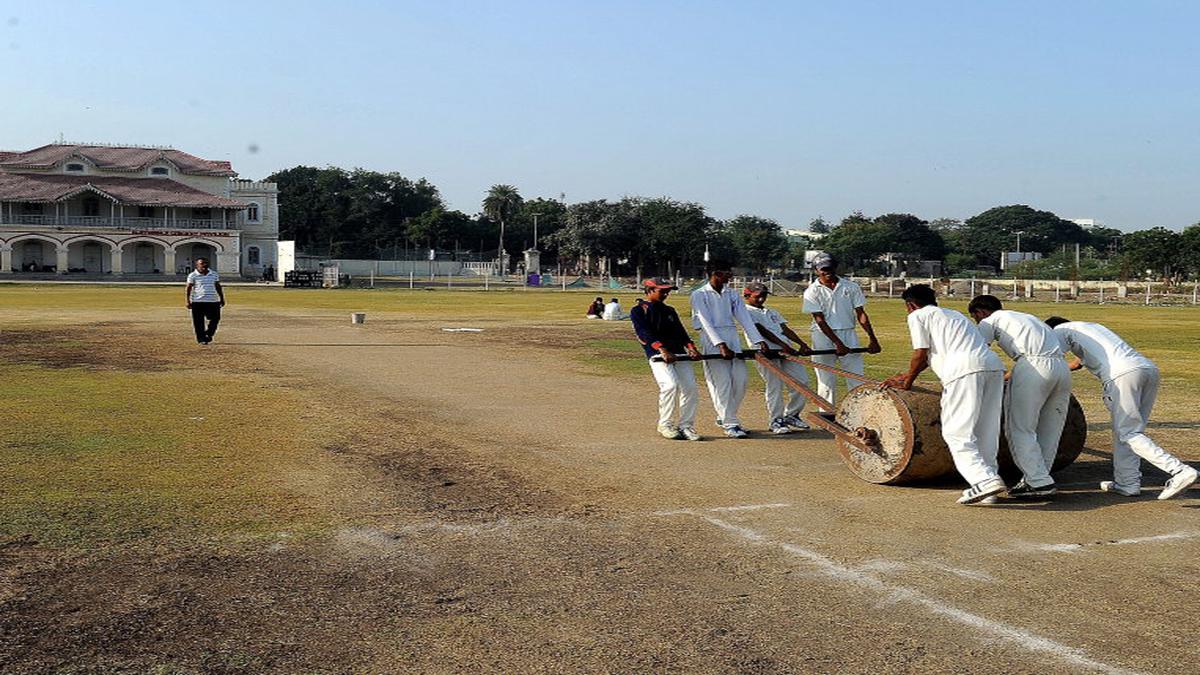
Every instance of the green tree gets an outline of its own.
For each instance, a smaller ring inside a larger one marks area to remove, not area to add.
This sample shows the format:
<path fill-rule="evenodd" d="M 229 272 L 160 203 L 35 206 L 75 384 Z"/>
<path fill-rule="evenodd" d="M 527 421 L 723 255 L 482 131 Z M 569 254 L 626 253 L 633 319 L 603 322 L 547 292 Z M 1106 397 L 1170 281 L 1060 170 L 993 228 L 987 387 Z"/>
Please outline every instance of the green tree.
<path fill-rule="evenodd" d="M 979 263 L 998 266 L 1002 251 L 1016 251 L 1016 233 L 1021 232 L 1021 251 L 1051 253 L 1063 244 L 1087 243 L 1087 236 L 1082 227 L 1047 211 L 1039 211 L 1025 205 L 1011 205 L 992 208 L 965 221 L 960 238 L 960 252 L 973 255 Z"/>
<path fill-rule="evenodd" d="M 1129 277 L 1140 277 L 1147 274 L 1170 280 L 1179 269 L 1181 260 L 1180 249 L 1184 239 L 1180 234 L 1163 227 L 1156 227 L 1151 229 L 1129 233 L 1123 237 L 1121 257 L 1123 274 Z"/>
<path fill-rule="evenodd" d="M 704 245 L 709 235 L 717 228 L 718 224 L 714 219 L 707 215 L 703 206 L 697 203 L 676 201 L 665 197 L 641 200 L 637 204 L 641 222 L 644 228 L 638 248 L 639 264 L 650 267 L 662 273 L 669 273 L 691 266 L 702 264 Z"/>
<path fill-rule="evenodd" d="M 1104 258 L 1109 258 L 1113 256 L 1119 251 L 1121 242 L 1124 236 L 1123 232 L 1114 228 L 1099 226 L 1091 226 L 1086 231 L 1087 238 L 1086 245 L 1093 250 L 1095 255 Z"/>
<path fill-rule="evenodd" d="M 897 253 L 909 258 L 924 260 L 942 260 L 946 252 L 946 245 L 941 235 L 930 227 L 928 223 L 913 214 L 891 213 L 876 217 L 873 223 L 891 228 L 894 241 L 890 252 Z"/>
<path fill-rule="evenodd" d="M 809 222 L 808 231 L 817 234 L 828 234 L 831 230 L 831 226 L 820 216 Z"/>
<path fill-rule="evenodd" d="M 1200 222 L 1185 228 L 1180 237 L 1181 261 L 1181 269 L 1194 278 L 1200 277 Z"/>
<path fill-rule="evenodd" d="M 497 184 L 490 188 L 482 204 L 484 214 L 490 219 L 499 223 L 498 257 L 501 263 L 502 273 L 507 274 L 507 266 L 505 262 L 506 247 L 504 241 L 506 224 L 520 211 L 523 201 L 522 197 L 514 186 L 506 184 Z"/>
<path fill-rule="evenodd" d="M 440 207 L 435 207 L 408 221 L 406 233 L 409 240 L 430 248 L 440 248 L 448 246 L 468 236 L 474 223 L 471 217 L 466 214 L 456 210 L 447 211 Z"/>
<path fill-rule="evenodd" d="M 563 226 L 567 205 L 558 199 L 536 198 L 523 201 L 520 209 L 515 215 L 510 223 L 507 236 L 515 243 L 520 241 L 523 246 L 534 246 L 534 226 L 536 213 L 537 245 L 543 252 L 543 264 L 557 253 L 552 235 Z"/>
<path fill-rule="evenodd" d="M 735 260 L 738 266 L 749 268 L 753 272 L 765 272 L 768 268 L 781 266 L 782 262 L 788 251 L 788 243 L 779 224 L 774 220 L 748 215 L 741 215 L 725 223 L 724 231 L 728 234 L 735 253 Z"/>

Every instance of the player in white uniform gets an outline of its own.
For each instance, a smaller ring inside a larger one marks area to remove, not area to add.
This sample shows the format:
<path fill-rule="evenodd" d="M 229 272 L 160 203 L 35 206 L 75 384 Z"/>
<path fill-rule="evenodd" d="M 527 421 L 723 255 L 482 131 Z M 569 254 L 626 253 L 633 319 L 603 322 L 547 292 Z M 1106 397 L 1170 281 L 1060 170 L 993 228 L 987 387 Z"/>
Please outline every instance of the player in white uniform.
<path fill-rule="evenodd" d="M 814 356 L 813 360 L 824 365 L 835 366 L 860 375 L 864 373 L 864 359 L 862 353 L 851 353 L 850 350 L 861 346 L 854 325 L 861 325 L 869 337 L 868 352 L 873 354 L 881 352 L 881 348 L 864 307 L 866 299 L 859 285 L 851 280 L 839 277 L 837 273 L 837 262 L 829 254 L 819 254 L 811 263 L 819 277 L 805 290 L 802 311 L 812 314 L 811 343 L 814 350 L 836 349 L 836 354 Z M 836 403 L 837 374 L 818 369 L 816 373 L 819 395 L 831 403 Z M 847 391 L 857 386 L 863 381 L 846 378 Z"/>
<path fill-rule="evenodd" d="M 808 355 L 811 351 L 807 344 L 793 331 L 779 312 L 764 307 L 770 291 L 762 282 L 754 282 L 747 285 L 743 292 L 746 308 L 764 340 L 789 355 Z M 772 434 L 789 434 L 793 429 L 802 431 L 811 428 L 799 417 L 807 400 L 803 395 L 787 386 L 779 376 L 756 362 L 756 367 L 765 384 L 765 400 Z M 802 364 L 779 359 L 777 366 L 806 386 L 810 385 L 807 370 Z M 799 349 L 792 347 L 792 340 L 799 344 Z M 785 402 L 785 389 L 788 393 Z"/>
<path fill-rule="evenodd" d="M 1156 398 L 1160 378 L 1159 371 L 1155 364 L 1106 327 L 1094 323 L 1070 321 L 1061 317 L 1049 317 L 1046 322 L 1062 340 L 1063 348 L 1076 356 L 1069 369 L 1076 370 L 1085 367 L 1102 382 L 1103 400 L 1111 415 L 1112 424 L 1114 480 L 1100 483 L 1101 490 L 1127 496 L 1138 496 L 1141 489 L 1140 459 L 1144 459 L 1171 476 L 1157 498 L 1166 500 L 1180 493 L 1197 480 L 1200 473 L 1163 449 L 1144 433 Z"/>
<path fill-rule="evenodd" d="M 1068 410 L 1071 388 L 1070 372 L 1058 337 L 1050 327 L 1033 315 L 1004 309 L 1000 300 L 993 295 L 978 295 L 969 303 L 968 312 L 975 320 L 986 343 L 997 342 L 1013 362 L 1004 398 L 1004 430 L 1014 461 L 1023 474 L 1022 480 L 1007 492 L 1012 498 L 1037 498 L 1054 496 L 1057 488 L 1050 474 L 1057 452 Z"/>
<path fill-rule="evenodd" d="M 737 293 L 727 286 L 731 274 L 729 265 L 713 262 L 708 283 L 691 293 L 690 300 L 694 328 L 701 333 L 701 354 L 708 355 L 720 354 L 722 358 L 705 360 L 703 366 L 706 383 L 717 415 L 717 422 L 730 438 L 746 438 L 748 434 L 741 426 L 738 411 L 744 398 L 747 381 L 747 371 L 741 360 L 735 360 L 736 351 L 741 345 L 737 324 L 741 327 L 750 343 L 765 351 L 767 347 Z"/>
<path fill-rule="evenodd" d="M 998 356 L 988 347 L 975 325 L 962 313 L 937 306 L 935 291 L 926 284 L 917 284 L 906 289 L 901 296 L 909 312 L 907 321 L 914 350 L 908 372 L 895 375 L 884 382 L 882 386 L 910 389 L 919 373 L 929 366 L 937 374 L 943 386 L 940 418 L 943 436 L 949 448 L 956 468 L 970 486 L 957 501 L 962 504 L 974 504 L 1008 489 L 996 470 L 1004 384 L 1004 368 Z"/>

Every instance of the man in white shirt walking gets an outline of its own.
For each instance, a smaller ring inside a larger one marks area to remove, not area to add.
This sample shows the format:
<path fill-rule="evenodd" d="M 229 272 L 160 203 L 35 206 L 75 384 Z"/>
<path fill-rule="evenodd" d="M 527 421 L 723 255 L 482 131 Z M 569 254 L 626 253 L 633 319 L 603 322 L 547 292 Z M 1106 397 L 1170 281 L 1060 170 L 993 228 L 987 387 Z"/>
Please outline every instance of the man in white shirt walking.
<path fill-rule="evenodd" d="M 764 340 L 789 355 L 808 355 L 812 350 L 791 328 L 779 312 L 765 307 L 770 290 L 762 282 L 751 282 L 743 291 L 747 310 Z M 803 395 L 787 386 L 778 375 L 756 362 L 756 367 L 765 384 L 765 397 L 771 433 L 786 434 L 794 430 L 804 431 L 810 428 L 800 415 L 807 400 Z M 776 362 L 779 368 L 806 386 L 810 385 L 807 370 L 803 365 L 792 361 L 781 360 Z M 792 346 L 792 341 L 799 345 L 799 350 Z"/>
<path fill-rule="evenodd" d="M 814 362 L 862 375 L 865 370 L 863 354 L 849 351 L 860 346 L 855 326 L 861 325 L 869 337 L 868 352 L 874 354 L 882 351 L 865 310 L 865 295 L 858 284 L 837 274 L 837 262 L 831 255 L 821 253 L 813 259 L 812 267 L 818 274 L 817 280 L 805 290 L 802 311 L 812 314 L 811 343 L 814 350 L 835 350 L 836 354 L 813 356 Z M 816 373 L 819 395 L 831 403 L 836 403 L 837 374 L 818 369 Z M 859 385 L 863 381 L 846 378 L 847 391 Z"/>
<path fill-rule="evenodd" d="M 217 273 L 209 268 L 208 258 L 198 258 L 195 262 L 195 269 L 188 275 L 186 288 L 187 308 L 191 311 L 196 338 L 199 344 L 204 345 L 211 343 L 221 318 L 221 309 L 225 304 L 223 289 Z"/>
<path fill-rule="evenodd" d="M 767 348 L 743 302 L 727 284 L 731 276 L 730 265 L 713 262 L 708 283 L 692 293 L 690 299 L 694 329 L 699 331 L 701 339 L 701 353 L 705 355 L 720 355 L 722 359 L 710 359 L 703 362 L 706 383 L 717 415 L 717 422 L 731 438 L 746 438 L 748 434 L 741 426 L 738 411 L 744 398 L 747 381 L 747 371 L 744 363 L 736 359 L 736 351 L 741 345 L 738 329 L 739 324 L 750 343 L 765 351 Z"/>
<path fill-rule="evenodd" d="M 914 350 L 908 372 L 895 375 L 884 382 L 882 386 L 910 389 L 918 375 L 930 366 L 941 381 L 943 389 L 940 401 L 942 434 L 951 453 L 956 468 L 970 486 L 957 501 L 961 504 L 975 504 L 1007 490 L 1006 485 L 998 474 L 997 461 L 1004 382 L 1004 368 L 997 355 L 988 348 L 976 327 L 962 313 L 938 307 L 934 290 L 923 283 L 906 288 L 902 295 L 909 313 L 907 321 Z"/>
<path fill-rule="evenodd" d="M 1156 398 L 1160 377 L 1157 366 L 1106 327 L 1094 323 L 1070 321 L 1061 317 L 1049 317 L 1046 322 L 1062 340 L 1063 348 L 1077 356 L 1069 366 L 1072 371 L 1085 367 L 1102 382 L 1103 400 L 1111 415 L 1112 425 L 1114 480 L 1100 483 L 1101 490 L 1131 497 L 1139 495 L 1141 490 L 1140 458 L 1171 475 L 1157 499 L 1168 499 L 1184 491 L 1200 477 L 1200 473 L 1163 449 L 1144 433 Z"/>
<path fill-rule="evenodd" d="M 1022 480 L 1007 492 L 1014 498 L 1033 498 L 1052 497 L 1056 492 L 1056 486 L 1050 474 L 1066 420 L 1071 390 L 1071 378 L 1059 338 L 1050 327 L 1033 315 L 1004 309 L 1000 300 L 993 295 L 978 295 L 969 302 L 968 312 L 977 323 L 985 343 L 999 342 L 1001 349 L 1014 360 L 1004 398 L 1004 429 L 1014 461 L 1023 474 Z"/>

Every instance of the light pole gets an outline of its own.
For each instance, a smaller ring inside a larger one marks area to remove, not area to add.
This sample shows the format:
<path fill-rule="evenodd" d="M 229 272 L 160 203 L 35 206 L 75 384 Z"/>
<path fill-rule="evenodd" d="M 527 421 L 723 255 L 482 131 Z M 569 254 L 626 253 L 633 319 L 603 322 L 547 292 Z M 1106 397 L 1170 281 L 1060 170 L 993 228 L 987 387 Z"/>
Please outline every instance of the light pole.
<path fill-rule="evenodd" d="M 533 244 L 532 249 L 537 250 L 538 217 L 543 214 L 537 213 L 532 214 L 533 220 Z"/>

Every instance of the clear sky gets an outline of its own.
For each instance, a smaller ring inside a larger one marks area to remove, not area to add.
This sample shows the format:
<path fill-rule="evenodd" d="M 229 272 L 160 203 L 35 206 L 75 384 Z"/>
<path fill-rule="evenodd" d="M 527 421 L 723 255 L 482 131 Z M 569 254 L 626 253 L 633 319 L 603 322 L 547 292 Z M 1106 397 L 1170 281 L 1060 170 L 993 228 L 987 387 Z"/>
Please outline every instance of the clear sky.
<path fill-rule="evenodd" d="M 0 0 L 0 149 L 28 149 L 57 139 L 170 145 L 207 158 L 231 160 L 243 177 L 257 178 L 294 165 L 361 167 L 429 178 L 452 206 L 474 214 L 490 184 L 511 182 L 527 197 L 564 195 L 570 201 L 638 195 L 700 201 L 718 218 L 751 212 L 799 228 L 818 215 L 834 221 L 858 208 L 869 215 L 908 211 L 927 219 L 970 216 L 994 205 L 1021 203 L 1130 230 L 1159 225 L 1177 229 L 1200 220 L 1200 40 L 1200 3 L 1143 1 L 847 2 L 560 1 L 456 2 L 27 2 Z"/>

